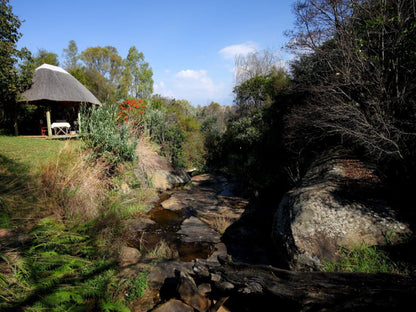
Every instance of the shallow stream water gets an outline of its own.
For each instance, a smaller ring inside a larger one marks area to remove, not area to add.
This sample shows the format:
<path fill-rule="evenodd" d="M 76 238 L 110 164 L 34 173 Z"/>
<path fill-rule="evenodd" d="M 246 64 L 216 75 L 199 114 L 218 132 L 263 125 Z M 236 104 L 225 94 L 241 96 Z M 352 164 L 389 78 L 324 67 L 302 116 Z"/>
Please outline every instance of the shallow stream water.
<path fill-rule="evenodd" d="M 203 237 L 198 238 L 188 237 L 184 239 L 186 235 L 177 233 L 183 228 L 184 221 L 189 218 L 195 217 L 202 221 L 202 231 L 209 226 L 212 228 L 207 231 L 212 231 L 214 219 L 225 218 L 231 214 L 234 221 L 243 213 L 248 201 L 243 198 L 236 196 L 227 188 L 228 184 L 223 179 L 219 180 L 211 176 L 205 177 L 194 177 L 193 181 L 196 181 L 190 189 L 176 189 L 160 194 L 159 199 L 154 205 L 154 208 L 148 213 L 147 217 L 154 221 L 154 224 L 148 226 L 144 231 L 136 233 L 136 235 L 130 236 L 129 243 L 130 246 L 146 252 L 152 251 L 157 246 L 164 242 L 170 250 L 170 257 L 186 262 L 191 261 L 197 258 L 202 259 L 206 259 L 212 255 L 214 251 L 226 248 L 219 248 L 218 244 L 212 239 L 208 237 L 205 241 Z M 177 196 L 180 200 L 181 205 L 186 208 L 177 209 L 174 207 L 167 209 L 163 208 L 162 203 L 173 196 Z M 215 232 L 218 237 L 222 236 L 219 233 Z M 195 236 L 199 236 L 197 232 Z"/>

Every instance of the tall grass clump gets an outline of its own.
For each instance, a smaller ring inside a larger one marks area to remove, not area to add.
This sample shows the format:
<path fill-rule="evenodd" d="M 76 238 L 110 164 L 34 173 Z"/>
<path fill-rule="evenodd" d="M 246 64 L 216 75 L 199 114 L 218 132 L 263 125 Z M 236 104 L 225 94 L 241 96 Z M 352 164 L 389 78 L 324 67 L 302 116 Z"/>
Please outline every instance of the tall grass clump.
<path fill-rule="evenodd" d="M 81 128 L 82 138 L 86 145 L 88 147 L 92 149 L 98 157 L 102 157 L 106 159 L 111 163 L 118 163 L 122 161 L 130 161 L 134 159 L 135 155 L 134 151 L 137 144 L 136 140 L 131 134 L 128 124 L 124 123 L 119 117 L 119 107 L 109 104 L 96 107 L 89 107 L 83 106 L 81 109 Z"/>
<path fill-rule="evenodd" d="M 111 185 L 111 180 L 106 174 L 109 164 L 99 159 L 91 159 L 81 147 L 70 144 L 66 144 L 58 153 L 57 157 L 41 168 L 39 176 L 42 201 L 45 206 L 46 210 L 64 219 L 79 222 L 85 222 L 99 216 L 101 206 L 106 197 L 106 193 Z"/>
<path fill-rule="evenodd" d="M 324 271 L 331 272 L 347 272 L 376 273 L 400 273 L 399 265 L 393 262 L 384 251 L 379 249 L 375 246 L 370 246 L 360 245 L 351 249 L 341 248 L 338 253 L 338 259 L 335 261 L 324 263 Z"/>

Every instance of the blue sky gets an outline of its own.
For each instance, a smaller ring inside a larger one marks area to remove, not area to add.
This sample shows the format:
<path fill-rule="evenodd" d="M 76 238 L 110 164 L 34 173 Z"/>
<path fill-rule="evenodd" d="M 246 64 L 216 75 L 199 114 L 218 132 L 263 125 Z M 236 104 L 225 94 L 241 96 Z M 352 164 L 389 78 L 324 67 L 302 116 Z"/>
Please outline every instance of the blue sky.
<path fill-rule="evenodd" d="M 110 0 L 10 0 L 14 13 L 24 22 L 20 29 L 24 36 L 18 42 L 19 47 L 26 47 L 33 52 L 42 49 L 57 53 L 62 61 L 62 52 L 70 40 L 75 40 L 80 52 L 88 47 L 109 45 L 116 47 L 121 57 L 125 58 L 130 47 L 134 45 L 143 53 L 153 70 L 154 76 L 154 92 L 165 96 L 188 100 L 194 105 L 207 105 L 212 101 L 231 106 L 233 98 L 234 75 L 233 71 L 235 54 L 244 54 L 256 50 L 273 49 L 281 59 L 288 59 L 289 55 L 281 49 L 287 40 L 283 33 L 293 26 L 292 4 L 295 0 L 208 0 L 202 1 L 168 0 Z"/>

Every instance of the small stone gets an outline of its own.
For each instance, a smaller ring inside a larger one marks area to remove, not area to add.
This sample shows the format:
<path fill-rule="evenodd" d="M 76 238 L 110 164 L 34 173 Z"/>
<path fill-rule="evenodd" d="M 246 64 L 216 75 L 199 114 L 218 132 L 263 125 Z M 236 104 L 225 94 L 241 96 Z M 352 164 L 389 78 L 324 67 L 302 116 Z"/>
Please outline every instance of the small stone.
<path fill-rule="evenodd" d="M 219 282 L 221 280 L 221 276 L 219 274 L 211 273 L 211 281 L 215 282 Z"/>
<path fill-rule="evenodd" d="M 211 292 L 212 291 L 211 286 L 209 283 L 204 283 L 197 286 L 198 290 L 201 294 L 206 295 L 206 294 Z"/>
<path fill-rule="evenodd" d="M 139 250 L 135 248 L 124 246 L 121 249 L 119 257 L 119 261 L 122 266 L 127 265 L 134 263 L 137 263 L 140 259 L 141 255 Z"/>
<path fill-rule="evenodd" d="M 234 289 L 235 286 L 232 283 L 228 282 L 223 282 L 221 283 L 220 284 L 220 288 L 223 290 L 230 290 Z"/>
<path fill-rule="evenodd" d="M 4 238 L 9 237 L 14 235 L 14 232 L 10 230 L 5 228 L 1 228 L 0 231 L 0 238 Z"/>

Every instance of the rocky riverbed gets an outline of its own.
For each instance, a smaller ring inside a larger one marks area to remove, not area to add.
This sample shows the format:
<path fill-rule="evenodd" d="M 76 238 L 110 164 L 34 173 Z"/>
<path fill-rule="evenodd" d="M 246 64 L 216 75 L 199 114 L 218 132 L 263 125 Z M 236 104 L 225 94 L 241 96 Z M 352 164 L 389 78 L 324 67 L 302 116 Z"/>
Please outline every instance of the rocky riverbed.
<path fill-rule="evenodd" d="M 128 221 L 127 239 L 129 248 L 135 248 L 142 251 L 147 252 L 162 244 L 165 249 L 169 251 L 167 257 L 187 262 L 198 258 L 215 260 L 218 255 L 227 256 L 227 249 L 221 238 L 229 226 L 236 222 L 245 211 L 249 201 L 237 195 L 237 184 L 229 182 L 225 179 L 205 174 L 193 177 L 191 186 L 163 192 L 154 204 L 154 208 L 147 214 Z M 135 261 L 132 259 L 123 259 L 124 262 Z"/>
<path fill-rule="evenodd" d="M 128 278 L 140 272 L 145 271 L 149 273 L 148 289 L 145 295 L 136 306 L 136 311 L 147 311 L 153 306 L 171 297 L 175 297 L 175 286 L 168 285 L 178 279 L 177 272 L 187 272 L 192 274 L 192 266 L 195 261 L 201 261 L 205 263 L 218 264 L 218 257 L 238 261 L 242 261 L 250 263 L 268 263 L 269 259 L 262 246 L 262 240 L 253 227 L 254 222 L 242 222 L 242 220 L 251 219 L 249 202 L 245 197 L 240 195 L 238 183 L 229 181 L 225 178 L 206 174 L 193 177 L 189 185 L 162 192 L 150 211 L 127 222 L 126 239 L 127 244 L 122 249 L 120 257 L 120 264 L 123 268 L 120 278 Z M 158 261 L 148 255 L 153 253 L 159 253 Z M 249 223 L 252 228 L 246 228 Z"/>
<path fill-rule="evenodd" d="M 257 311 L 262 305 L 266 310 L 273 304 L 284 307 L 286 311 L 315 310 L 335 307 L 341 311 L 350 304 L 366 308 L 379 301 L 378 294 L 383 293 L 383 298 L 390 298 L 385 302 L 381 302 L 380 306 L 394 309 L 411 299 L 415 284 L 413 278 L 405 278 L 399 275 L 347 275 L 316 272 L 312 273 L 287 271 L 276 267 L 285 268 L 283 264 L 276 261 L 276 248 L 272 242 L 271 232 L 273 221 L 273 209 L 268 209 L 262 205 L 262 209 L 255 209 L 244 196 L 240 196 L 238 184 L 217 176 L 203 174 L 192 178 L 191 185 L 162 192 L 148 213 L 128 221 L 126 235 L 127 246 L 122 248 L 120 263 L 122 269 L 119 276 L 122 279 L 129 279 L 144 271 L 148 276 L 148 288 L 143 297 L 135 301 L 133 311 L 155 311 L 159 312 L 192 311 Z M 361 293 L 352 304 L 350 298 L 363 291 L 355 285 L 381 285 L 377 292 Z M 316 288 L 316 279 L 321 279 L 320 286 Z M 391 284 L 395 287 L 394 292 L 390 292 Z M 360 301 L 363 296 L 367 301 Z"/>

